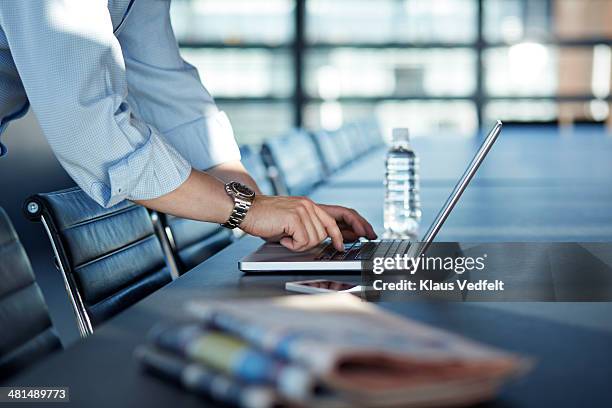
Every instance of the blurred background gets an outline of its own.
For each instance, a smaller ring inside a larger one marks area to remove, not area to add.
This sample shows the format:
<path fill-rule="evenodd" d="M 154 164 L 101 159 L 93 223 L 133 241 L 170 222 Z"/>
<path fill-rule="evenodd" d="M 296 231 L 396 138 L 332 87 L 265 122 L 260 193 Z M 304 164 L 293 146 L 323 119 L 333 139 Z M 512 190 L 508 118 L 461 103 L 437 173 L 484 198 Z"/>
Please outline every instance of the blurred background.
<path fill-rule="evenodd" d="M 385 127 L 409 123 L 413 131 L 430 133 L 440 130 L 472 135 L 481 123 L 499 118 L 506 121 L 572 123 L 576 121 L 603 122 L 609 117 L 610 57 L 612 2 L 607 0 L 207 0 L 174 0 L 172 11 L 174 25 L 185 59 L 199 68 L 204 81 L 231 118 L 240 142 L 255 142 L 294 125 L 335 128 L 347 121 L 374 113 Z"/>
<path fill-rule="evenodd" d="M 335 129 L 350 121 L 376 116 L 388 136 L 391 126 L 409 126 L 414 135 L 436 138 L 452 135 L 470 138 L 495 118 L 511 123 L 562 129 L 579 138 L 578 127 L 605 139 L 610 121 L 612 41 L 612 0 L 190 0 L 173 0 L 171 9 L 173 25 L 185 59 L 199 69 L 202 80 L 231 119 L 239 143 L 259 144 L 263 139 L 279 135 L 294 126 Z M 53 156 L 31 111 L 26 117 L 10 125 L 2 138 L 10 153 L 0 160 L 0 205 L 8 211 L 27 250 L 63 341 L 67 344 L 77 338 L 72 315 L 42 227 L 25 221 L 20 208 L 27 195 L 67 187 L 73 184 Z M 589 166 L 588 158 L 578 165 Z M 564 131 L 552 137 L 562 138 Z"/>

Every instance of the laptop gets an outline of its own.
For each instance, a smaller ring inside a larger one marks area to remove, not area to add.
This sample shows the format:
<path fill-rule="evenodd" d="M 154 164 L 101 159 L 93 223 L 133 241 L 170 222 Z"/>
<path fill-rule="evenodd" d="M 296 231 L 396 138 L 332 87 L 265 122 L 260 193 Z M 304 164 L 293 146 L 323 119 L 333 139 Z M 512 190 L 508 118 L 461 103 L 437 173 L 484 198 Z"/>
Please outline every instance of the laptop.
<path fill-rule="evenodd" d="M 345 252 L 337 251 L 328 240 L 308 251 L 302 252 L 292 252 L 281 245 L 276 243 L 265 243 L 252 253 L 239 261 L 239 267 L 242 271 L 250 273 L 262 272 L 321 271 L 361 271 L 363 264 L 375 258 L 401 256 L 418 257 L 427 250 L 460 198 L 462 194 L 476 173 L 480 165 L 492 147 L 501 131 L 502 123 L 499 119 L 482 144 L 420 242 L 414 242 L 407 240 L 381 240 L 361 241 L 345 244 Z"/>

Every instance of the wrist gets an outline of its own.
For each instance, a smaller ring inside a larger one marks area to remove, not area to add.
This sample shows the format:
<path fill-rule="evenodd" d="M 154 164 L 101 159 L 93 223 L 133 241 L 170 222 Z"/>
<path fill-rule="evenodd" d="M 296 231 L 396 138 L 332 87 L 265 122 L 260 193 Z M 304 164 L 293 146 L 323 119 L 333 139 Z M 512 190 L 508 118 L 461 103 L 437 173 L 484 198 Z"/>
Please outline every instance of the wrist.
<path fill-rule="evenodd" d="M 232 229 L 239 228 L 243 223 L 250 210 L 255 197 L 255 192 L 248 187 L 237 182 L 228 182 L 224 187 L 226 193 L 233 201 L 233 208 L 227 220 L 221 225 L 227 228 Z"/>
<path fill-rule="evenodd" d="M 245 217 L 242 223 L 239 227 L 242 231 L 249 233 L 254 230 L 254 225 L 257 218 L 257 213 L 259 209 L 261 202 L 262 196 L 256 195 L 254 198 L 250 208 Z"/>

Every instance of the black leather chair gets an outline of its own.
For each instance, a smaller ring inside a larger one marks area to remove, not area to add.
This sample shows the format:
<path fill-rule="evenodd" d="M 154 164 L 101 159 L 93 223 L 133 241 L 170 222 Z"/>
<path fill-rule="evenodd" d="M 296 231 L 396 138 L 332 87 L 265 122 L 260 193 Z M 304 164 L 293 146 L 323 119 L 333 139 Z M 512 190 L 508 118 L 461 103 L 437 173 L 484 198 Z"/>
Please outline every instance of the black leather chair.
<path fill-rule="evenodd" d="M 322 130 L 311 133 L 316 145 L 324 166 L 326 174 L 330 175 L 342 167 L 345 161 L 342 156 L 342 152 L 338 148 L 337 144 L 333 138 L 333 134 L 324 130 Z"/>
<path fill-rule="evenodd" d="M 293 195 L 307 195 L 318 184 L 323 180 L 325 176 L 323 166 L 318 154 L 316 146 L 310 135 L 305 130 L 294 130 L 285 135 L 267 140 L 262 147 L 262 157 L 267 166 L 273 171 L 278 172 L 278 184 L 280 189 L 279 193 Z"/>
<path fill-rule="evenodd" d="M 368 147 L 371 150 L 381 146 L 384 144 L 384 139 L 378 122 L 375 118 L 371 118 L 357 123 L 357 124 L 361 132 L 361 136 L 364 142 Z"/>
<path fill-rule="evenodd" d="M 35 195 L 26 201 L 24 211 L 29 219 L 42 222 L 51 242 L 59 269 L 62 275 L 77 318 L 80 332 L 83 337 L 92 333 L 95 327 L 170 282 L 172 275 L 150 216 L 146 209 L 126 200 L 109 209 L 100 206 L 90 198 L 78 187 L 65 190 Z"/>
<path fill-rule="evenodd" d="M 351 132 L 347 126 L 343 126 L 343 127 L 333 132 L 333 136 L 336 143 L 337 147 L 341 153 L 341 156 L 343 160 L 343 165 L 345 165 L 352 161 L 358 156 L 358 152 L 355 145 L 354 147 L 353 143 L 355 142 L 351 140 Z"/>
<path fill-rule="evenodd" d="M 243 145 L 240 149 L 242 159 L 241 160 L 246 169 L 256 182 L 263 194 L 272 195 L 276 193 L 273 182 L 269 175 L 268 170 L 260 154 L 251 146 Z"/>
<path fill-rule="evenodd" d="M 53 327 L 40 289 L 35 280 L 30 263 L 10 221 L 2 208 L 0 208 L 0 381 L 22 369 L 43 357 L 61 348 L 61 344 Z"/>
<path fill-rule="evenodd" d="M 343 132 L 348 141 L 351 148 L 351 155 L 352 159 L 357 159 L 363 155 L 367 152 L 369 148 L 368 144 L 365 139 L 364 134 L 360 125 L 356 123 L 349 123 L 343 127 L 341 131 Z"/>
<path fill-rule="evenodd" d="M 166 236 L 168 240 L 176 262 L 179 274 L 184 274 L 234 241 L 234 235 L 232 231 L 217 224 L 192 220 L 159 213 Z"/>

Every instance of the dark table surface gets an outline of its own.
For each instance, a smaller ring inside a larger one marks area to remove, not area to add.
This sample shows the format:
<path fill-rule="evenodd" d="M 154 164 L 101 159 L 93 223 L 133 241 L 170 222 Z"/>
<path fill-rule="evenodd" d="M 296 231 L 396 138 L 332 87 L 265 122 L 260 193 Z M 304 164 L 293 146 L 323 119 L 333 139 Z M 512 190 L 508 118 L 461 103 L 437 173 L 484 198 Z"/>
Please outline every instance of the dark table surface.
<path fill-rule="evenodd" d="M 238 241 L 186 274 L 102 326 L 90 337 L 55 355 L 10 381 L 13 386 L 69 386 L 72 404 L 76 406 L 201 406 L 203 401 L 155 378 L 142 374 L 132 355 L 135 347 L 144 341 L 147 331 L 159 321 L 184 317 L 182 306 L 189 299 L 231 299 L 285 295 L 284 285 L 286 281 L 321 277 L 357 281 L 360 277 L 352 275 L 244 275 L 237 268 L 237 260 L 261 244 L 258 239 L 246 237 Z M 408 303 L 387 303 L 383 306 L 403 315 L 459 333 L 482 342 L 532 356 L 537 363 L 534 370 L 526 376 L 508 385 L 491 405 L 504 407 L 577 406 L 612 406 L 610 383 L 612 376 L 612 308 L 610 303 L 429 303 L 412 302 Z M 603 187 L 603 178 L 591 180 L 598 188 L 577 183 L 573 186 L 584 202 L 548 184 L 560 183 L 560 177 L 551 177 L 553 183 L 545 183 L 541 177 L 522 181 L 516 178 L 501 178 L 488 186 L 486 178 L 470 187 L 463 203 L 451 217 L 441 236 L 444 240 L 485 241 L 519 240 L 526 231 L 533 231 L 532 240 L 549 241 L 558 233 L 571 233 L 575 228 L 584 229 L 573 233 L 576 241 L 609 240 L 612 223 L 604 212 L 612 202 L 612 187 Z M 356 172 L 370 174 L 380 167 L 381 153 L 374 152 L 363 161 L 352 166 L 314 194 L 315 199 L 327 202 L 339 201 L 361 210 L 379 227 L 382 221 L 382 190 L 379 173 L 377 177 L 350 180 Z M 423 223 L 427 223 L 453 185 L 453 170 L 448 175 L 440 174 L 439 178 L 423 176 L 424 214 Z M 604 139 L 597 151 L 609 149 L 610 142 Z M 550 207 L 559 208 L 559 214 L 547 217 Z M 575 207 L 579 214 L 569 217 L 566 212 Z M 503 216 L 495 215 L 504 210 Z"/>

